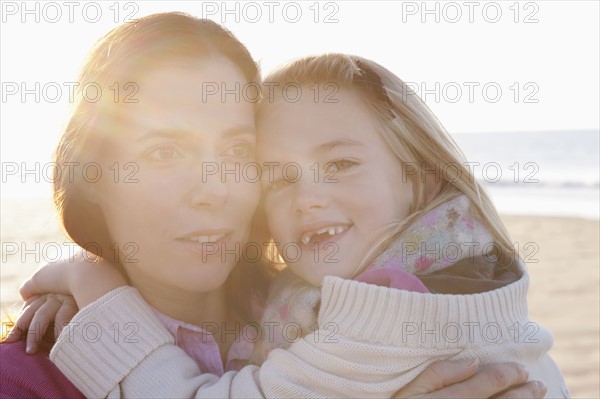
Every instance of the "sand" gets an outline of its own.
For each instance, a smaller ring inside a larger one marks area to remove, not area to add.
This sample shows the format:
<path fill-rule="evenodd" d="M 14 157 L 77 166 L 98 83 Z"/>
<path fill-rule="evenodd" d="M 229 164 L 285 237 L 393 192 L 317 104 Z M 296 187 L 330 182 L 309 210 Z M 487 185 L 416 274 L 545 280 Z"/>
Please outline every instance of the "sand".
<path fill-rule="evenodd" d="M 526 261 L 531 277 L 529 304 L 531 319 L 543 325 L 553 332 L 556 341 L 551 354 L 561 369 L 573 396 L 577 398 L 600 398 L 600 235 L 600 221 L 570 218 L 521 216 L 503 216 L 513 239 Z M 0 273 L 2 309 L 17 312 L 19 307 L 18 287 L 21 281 L 35 270 L 39 262 L 55 257 L 58 249 L 64 256 L 68 249 L 58 227 L 49 202 L 41 204 L 37 201 L 2 201 L 2 265 Z M 27 249 L 33 249 L 33 254 L 9 255 L 14 245 Z M 34 249 L 37 242 L 39 250 Z"/>
<path fill-rule="evenodd" d="M 531 243 L 529 251 L 521 252 L 522 256 L 531 260 L 526 264 L 531 277 L 530 291 L 528 298 L 531 319 L 543 325 L 553 333 L 555 341 L 554 347 L 550 352 L 562 371 L 573 397 L 580 398 L 600 398 L 600 280 L 599 276 L 600 264 L 600 223 L 596 221 L 556 217 L 504 216 L 504 220 L 514 242 L 520 243 L 521 250 L 526 243 Z M 533 256 L 533 248 L 539 248 L 538 252 Z"/>

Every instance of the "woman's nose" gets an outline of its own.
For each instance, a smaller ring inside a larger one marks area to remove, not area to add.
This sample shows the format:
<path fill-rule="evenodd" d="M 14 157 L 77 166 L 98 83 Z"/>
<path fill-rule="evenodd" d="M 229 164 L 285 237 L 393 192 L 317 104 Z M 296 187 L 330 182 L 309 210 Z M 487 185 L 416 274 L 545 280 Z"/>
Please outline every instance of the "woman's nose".
<path fill-rule="evenodd" d="M 217 163 L 203 163 L 202 168 L 202 172 L 195 184 L 192 190 L 191 197 L 192 206 L 197 207 L 218 207 L 223 205 L 226 203 L 229 193 L 228 183 L 222 178 L 220 167 Z"/>

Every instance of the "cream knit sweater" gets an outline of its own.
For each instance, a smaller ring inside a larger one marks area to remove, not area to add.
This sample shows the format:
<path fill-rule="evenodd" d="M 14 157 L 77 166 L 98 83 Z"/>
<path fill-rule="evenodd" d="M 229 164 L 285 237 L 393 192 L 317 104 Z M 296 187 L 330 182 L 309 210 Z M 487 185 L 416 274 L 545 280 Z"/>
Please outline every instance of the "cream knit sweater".
<path fill-rule="evenodd" d="M 262 367 L 248 366 L 237 372 L 228 372 L 220 378 L 214 375 L 200 374 L 195 362 L 173 343 L 173 338 L 134 289 L 126 286 L 116 289 L 82 310 L 63 331 L 50 356 L 63 373 L 88 397 L 270 397 L 390 397 L 436 360 L 449 359 L 479 358 L 482 363 L 513 361 L 521 363 L 529 369 L 530 379 L 543 380 L 548 386 L 547 397 L 562 398 L 570 395 L 559 370 L 548 354 L 553 342 L 551 335 L 547 330 L 528 319 L 526 297 L 529 277 L 525 271 L 521 279 L 500 289 L 473 295 L 425 294 L 392 289 L 334 277 L 326 277 L 323 282 L 321 307 L 318 319 L 320 329 L 297 341 L 287 350 L 274 349 Z M 115 334 L 115 322 L 120 328 L 133 321 L 136 327 L 131 336 Z"/>

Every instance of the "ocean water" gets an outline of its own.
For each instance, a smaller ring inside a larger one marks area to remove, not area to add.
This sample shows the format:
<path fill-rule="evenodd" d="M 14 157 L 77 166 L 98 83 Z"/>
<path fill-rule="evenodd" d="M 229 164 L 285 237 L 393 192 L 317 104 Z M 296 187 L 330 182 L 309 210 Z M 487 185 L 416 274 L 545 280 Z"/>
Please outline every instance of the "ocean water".
<path fill-rule="evenodd" d="M 477 179 L 481 181 L 491 195 L 500 213 L 581 217 L 593 219 L 600 219 L 600 131 L 564 131 L 562 132 L 547 132 L 463 134 L 456 134 L 452 136 L 464 153 Z"/>

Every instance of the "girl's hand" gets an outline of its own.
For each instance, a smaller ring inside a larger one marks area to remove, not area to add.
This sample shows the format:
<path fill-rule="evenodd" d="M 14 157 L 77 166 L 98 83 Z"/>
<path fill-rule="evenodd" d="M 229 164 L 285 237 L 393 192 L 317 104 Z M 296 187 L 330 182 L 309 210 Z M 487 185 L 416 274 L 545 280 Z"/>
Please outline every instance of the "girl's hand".
<path fill-rule="evenodd" d="M 542 382 L 527 382 L 528 373 L 522 366 L 515 363 L 498 363 L 480 367 L 476 358 L 471 360 L 447 361 L 441 361 L 434 363 L 427 368 L 414 380 L 395 394 L 394 398 L 525 398 L 544 398 L 547 389 Z"/>
<path fill-rule="evenodd" d="M 77 306 L 81 309 L 114 289 L 127 284 L 125 278 L 114 266 L 103 260 L 97 260 L 84 254 L 79 254 L 73 259 L 64 260 L 60 262 L 48 264 L 37 270 L 20 288 L 20 293 L 25 301 L 36 295 L 55 293 L 74 296 Z"/>
<path fill-rule="evenodd" d="M 30 297 L 24 304 L 13 328 L 3 341 L 6 342 L 15 342 L 21 340 L 23 334 L 26 334 L 26 353 L 31 354 L 35 354 L 45 338 L 46 339 L 52 341 L 59 335 L 65 325 L 71 320 L 78 310 L 77 306 L 73 297 L 59 294 L 45 294 L 47 295 L 35 296 Z M 55 328 L 48 331 L 51 326 Z"/>

